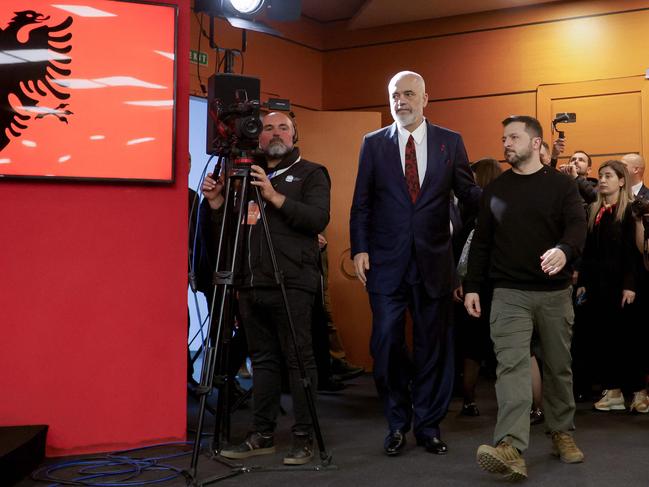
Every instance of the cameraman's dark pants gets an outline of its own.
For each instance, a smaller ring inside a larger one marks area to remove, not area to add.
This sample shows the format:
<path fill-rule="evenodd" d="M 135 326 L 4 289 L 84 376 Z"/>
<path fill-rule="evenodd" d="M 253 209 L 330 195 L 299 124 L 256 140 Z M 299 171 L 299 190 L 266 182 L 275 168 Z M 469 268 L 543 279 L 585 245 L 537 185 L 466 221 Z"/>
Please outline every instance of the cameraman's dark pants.
<path fill-rule="evenodd" d="M 293 432 L 312 432 L 312 423 L 303 386 L 300 379 L 295 350 L 280 290 L 267 288 L 241 290 L 239 296 L 239 304 L 243 325 L 247 335 L 249 352 L 252 359 L 253 369 L 253 396 L 254 410 L 253 425 L 256 432 L 269 433 L 274 431 L 280 406 L 281 386 L 281 376 L 280 367 L 284 355 L 289 372 L 289 384 L 292 395 L 295 421 Z M 287 289 L 288 300 L 293 319 L 299 352 L 304 364 L 313 391 L 317 390 L 317 371 L 313 353 L 311 337 L 311 324 L 314 294 L 301 290 Z"/>

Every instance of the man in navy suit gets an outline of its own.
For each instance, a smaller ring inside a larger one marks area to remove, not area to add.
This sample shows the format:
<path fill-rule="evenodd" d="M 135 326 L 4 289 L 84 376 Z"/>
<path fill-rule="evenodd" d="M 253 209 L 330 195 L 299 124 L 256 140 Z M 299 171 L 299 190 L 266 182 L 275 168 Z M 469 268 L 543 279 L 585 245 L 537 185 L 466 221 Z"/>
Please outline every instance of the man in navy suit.
<path fill-rule="evenodd" d="M 453 338 L 450 326 L 451 297 L 455 270 L 451 244 L 450 205 L 451 191 L 468 207 L 477 208 L 481 190 L 475 185 L 462 139 L 459 134 L 432 124 L 424 119 L 423 110 L 428 100 L 423 79 L 418 73 L 405 71 L 394 75 L 388 87 L 393 124 L 365 136 L 362 146 L 350 220 L 351 250 L 356 274 L 368 290 L 373 316 L 373 328 L 370 347 L 374 362 L 374 376 L 389 427 L 384 446 L 387 455 L 399 455 L 406 443 L 405 435 L 413 425 L 417 444 L 436 454 L 447 454 L 447 445 L 441 440 L 439 424 L 446 414 L 453 387 Z M 406 307 L 411 313 L 414 337 L 412 354 L 408 353 L 405 342 L 404 322 Z"/>

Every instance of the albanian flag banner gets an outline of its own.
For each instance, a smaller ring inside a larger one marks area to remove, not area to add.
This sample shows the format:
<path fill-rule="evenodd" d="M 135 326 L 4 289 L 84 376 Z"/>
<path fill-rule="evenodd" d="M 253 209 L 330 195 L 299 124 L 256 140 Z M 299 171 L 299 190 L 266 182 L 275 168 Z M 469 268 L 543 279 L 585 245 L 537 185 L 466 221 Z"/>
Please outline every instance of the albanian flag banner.
<path fill-rule="evenodd" d="M 111 0 L 86 0 L 70 2 L 65 0 L 23 0 L 0 3 L 0 177 L 46 177 L 173 182 L 174 141 L 177 7 L 173 6 Z"/>

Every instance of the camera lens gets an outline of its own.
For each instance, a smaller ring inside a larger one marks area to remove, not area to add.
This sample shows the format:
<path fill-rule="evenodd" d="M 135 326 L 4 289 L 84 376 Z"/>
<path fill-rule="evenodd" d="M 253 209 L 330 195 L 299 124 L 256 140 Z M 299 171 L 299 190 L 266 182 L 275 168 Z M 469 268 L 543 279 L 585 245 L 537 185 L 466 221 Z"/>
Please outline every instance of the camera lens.
<path fill-rule="evenodd" d="M 250 139 L 257 138 L 260 134 L 262 130 L 262 124 L 258 117 L 250 116 L 247 117 L 243 117 L 237 120 L 237 131 L 241 137 L 249 138 Z"/>

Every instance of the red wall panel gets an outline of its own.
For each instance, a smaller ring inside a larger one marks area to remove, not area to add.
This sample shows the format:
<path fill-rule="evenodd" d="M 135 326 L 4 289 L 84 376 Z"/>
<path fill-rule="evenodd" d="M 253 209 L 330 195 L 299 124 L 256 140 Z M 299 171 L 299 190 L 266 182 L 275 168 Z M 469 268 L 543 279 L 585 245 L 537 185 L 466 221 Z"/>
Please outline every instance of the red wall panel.
<path fill-rule="evenodd" d="M 0 258 L 0 424 L 7 425 L 49 423 L 48 456 L 108 450 L 184 438 L 186 421 L 185 379 L 186 329 L 187 167 L 181 163 L 176 166 L 176 184 L 151 185 L 80 182 L 0 181 L 0 219 L 2 231 Z M 188 150 L 188 77 L 189 1 L 168 0 L 179 7 L 176 130 L 176 161 L 185 161 Z"/>

